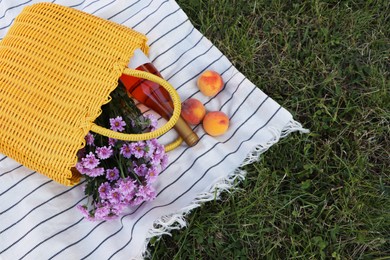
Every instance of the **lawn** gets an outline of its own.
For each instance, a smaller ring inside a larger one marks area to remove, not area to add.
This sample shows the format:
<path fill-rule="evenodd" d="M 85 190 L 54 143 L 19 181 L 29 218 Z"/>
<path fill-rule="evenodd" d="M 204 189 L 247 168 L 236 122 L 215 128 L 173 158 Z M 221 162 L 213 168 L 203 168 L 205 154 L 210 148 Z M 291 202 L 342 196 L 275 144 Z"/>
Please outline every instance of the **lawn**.
<path fill-rule="evenodd" d="M 328 1 L 310 0 L 294 1 L 234 0 L 177 0 L 195 26 L 220 49 L 247 78 L 291 112 L 298 121 L 311 130 L 310 134 L 293 133 L 275 145 L 259 158 L 258 162 L 245 167 L 248 175 L 235 191 L 192 211 L 187 217 L 188 227 L 151 243 L 152 259 L 385 259 L 390 259 L 390 108 L 389 104 L 390 9 L 390 1 Z"/>

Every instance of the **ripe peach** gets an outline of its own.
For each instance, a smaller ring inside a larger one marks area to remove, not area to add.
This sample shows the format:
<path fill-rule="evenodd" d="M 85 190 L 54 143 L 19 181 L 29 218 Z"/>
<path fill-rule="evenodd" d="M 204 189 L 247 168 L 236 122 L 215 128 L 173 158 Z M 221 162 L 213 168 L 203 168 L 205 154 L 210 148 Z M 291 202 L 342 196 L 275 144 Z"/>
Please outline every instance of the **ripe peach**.
<path fill-rule="evenodd" d="M 211 70 L 207 70 L 200 75 L 197 81 L 197 84 L 199 89 L 204 95 L 209 97 L 214 96 L 222 90 L 224 83 L 222 78 L 220 74 L 216 72 Z"/>
<path fill-rule="evenodd" d="M 203 104 L 197 99 L 193 98 L 188 99 L 182 103 L 182 107 L 181 114 L 182 118 L 189 124 L 195 125 L 200 123 L 204 117 L 206 113 L 206 110 Z"/>
<path fill-rule="evenodd" d="M 207 133 L 212 136 L 217 136 L 221 135 L 226 132 L 229 126 L 229 119 L 226 114 L 220 111 L 211 111 L 213 112 L 208 112 L 205 116 L 203 120 L 203 127 L 206 133 Z"/>

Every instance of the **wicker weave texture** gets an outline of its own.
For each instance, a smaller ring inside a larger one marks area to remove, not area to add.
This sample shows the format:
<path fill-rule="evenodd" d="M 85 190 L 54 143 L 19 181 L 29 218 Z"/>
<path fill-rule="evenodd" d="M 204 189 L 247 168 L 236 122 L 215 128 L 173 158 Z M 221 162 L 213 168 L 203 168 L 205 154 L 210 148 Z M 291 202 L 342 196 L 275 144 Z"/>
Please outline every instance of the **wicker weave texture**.
<path fill-rule="evenodd" d="M 92 123 L 101 112 L 101 106 L 109 101 L 109 94 L 117 85 L 117 81 L 128 63 L 135 49 L 140 48 L 147 53 L 146 37 L 128 28 L 74 9 L 50 3 L 41 3 L 24 8 L 0 44 L 0 152 L 14 159 L 25 166 L 43 174 L 64 185 L 73 185 L 79 181 L 78 173 L 72 173 L 71 169 L 77 162 L 76 152 L 85 145 L 84 138 L 91 128 Z"/>

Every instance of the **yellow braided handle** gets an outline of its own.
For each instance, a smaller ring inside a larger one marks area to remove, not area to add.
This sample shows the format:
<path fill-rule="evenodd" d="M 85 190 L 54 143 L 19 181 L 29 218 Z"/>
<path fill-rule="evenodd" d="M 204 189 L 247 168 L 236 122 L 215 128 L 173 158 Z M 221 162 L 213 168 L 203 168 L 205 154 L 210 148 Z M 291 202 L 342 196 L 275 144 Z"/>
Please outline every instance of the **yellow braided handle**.
<path fill-rule="evenodd" d="M 94 122 L 91 127 L 91 131 L 109 137 L 116 139 L 127 141 L 136 141 L 147 140 L 158 137 L 162 135 L 171 129 L 176 123 L 180 116 L 181 110 L 181 103 L 180 98 L 178 94 L 174 88 L 165 80 L 155 75 L 148 72 L 127 68 L 126 67 L 123 73 L 124 74 L 135 77 L 149 80 L 161 85 L 170 95 L 172 99 L 173 103 L 173 113 L 171 117 L 165 125 L 160 128 L 148 133 L 136 134 L 128 134 L 116 132 L 106 128 L 96 125 Z M 172 150 L 181 144 L 183 140 L 180 137 L 170 144 L 165 146 L 165 150 L 168 151 Z"/>

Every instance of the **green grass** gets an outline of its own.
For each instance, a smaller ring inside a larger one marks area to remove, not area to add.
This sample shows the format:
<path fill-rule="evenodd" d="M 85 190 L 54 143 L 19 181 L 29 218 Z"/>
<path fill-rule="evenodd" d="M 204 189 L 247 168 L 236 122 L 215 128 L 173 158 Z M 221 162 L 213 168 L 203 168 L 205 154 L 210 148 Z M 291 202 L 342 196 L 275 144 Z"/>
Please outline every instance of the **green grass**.
<path fill-rule="evenodd" d="M 293 113 L 294 117 L 312 132 L 307 135 L 293 134 L 282 140 L 263 155 L 257 163 L 244 167 L 248 172 L 246 180 L 238 186 L 242 189 L 230 194 L 225 194 L 222 200 L 208 203 L 193 211 L 188 217 L 189 227 L 152 242 L 152 259 L 390 259 L 390 109 L 389 105 L 390 1 L 329 1 L 309 0 L 301 1 L 221 0 L 177 0 L 179 4 L 189 16 L 194 25 L 214 43 L 234 64 L 237 68 L 262 90 Z"/>

